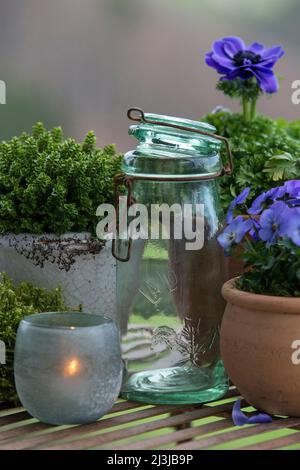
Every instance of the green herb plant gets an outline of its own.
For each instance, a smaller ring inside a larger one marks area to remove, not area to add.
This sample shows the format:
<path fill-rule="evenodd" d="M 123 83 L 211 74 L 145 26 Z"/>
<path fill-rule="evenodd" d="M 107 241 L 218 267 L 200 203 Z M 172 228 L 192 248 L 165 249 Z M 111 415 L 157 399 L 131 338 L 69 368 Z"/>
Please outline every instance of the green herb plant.
<path fill-rule="evenodd" d="M 283 296 L 296 297 L 300 297 L 300 248 L 286 240 L 266 248 L 266 244 L 261 241 L 252 244 L 246 243 L 245 250 L 241 256 L 243 259 L 245 268 L 249 268 L 236 280 L 236 286 L 241 290 L 257 294 Z"/>
<path fill-rule="evenodd" d="M 38 234 L 47 233 L 88 232 L 95 233 L 95 227 L 97 223 L 96 210 L 101 203 L 113 203 L 113 178 L 120 170 L 122 156 L 116 153 L 116 149 L 112 144 L 101 149 L 96 147 L 96 139 L 93 132 L 89 132 L 82 143 L 77 143 L 73 138 L 64 139 L 61 128 L 57 127 L 49 131 L 45 129 L 42 123 L 38 123 L 33 126 L 32 135 L 25 133 L 8 141 L 0 142 L 0 233 L 11 232 L 16 234 L 24 232 Z"/>
<path fill-rule="evenodd" d="M 221 197 L 224 208 L 227 209 L 233 197 L 240 193 L 245 186 L 251 186 L 250 198 L 254 199 L 262 192 L 278 185 L 279 182 L 300 177 L 300 122 L 289 123 L 283 119 L 275 120 L 258 114 L 249 122 L 245 122 L 240 115 L 224 111 L 220 111 L 216 113 L 204 116 L 203 120 L 215 126 L 218 134 L 229 138 L 232 150 L 234 165 L 234 171 L 231 177 L 226 176 L 221 179 Z M 222 158 L 226 159 L 226 153 L 223 148 Z"/>

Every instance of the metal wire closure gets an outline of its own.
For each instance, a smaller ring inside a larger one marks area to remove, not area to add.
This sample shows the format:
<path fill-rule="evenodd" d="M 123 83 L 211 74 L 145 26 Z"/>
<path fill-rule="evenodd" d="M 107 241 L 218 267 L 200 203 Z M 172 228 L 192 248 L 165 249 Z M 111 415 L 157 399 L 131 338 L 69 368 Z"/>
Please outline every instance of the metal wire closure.
<path fill-rule="evenodd" d="M 233 159 L 229 142 L 227 138 L 210 132 L 198 129 L 193 129 L 189 127 L 177 124 L 162 122 L 150 119 L 147 117 L 142 109 L 136 107 L 132 107 L 127 112 L 127 116 L 130 120 L 138 122 L 143 122 L 155 125 L 167 127 L 208 136 L 220 141 L 225 144 L 228 160 L 228 165 L 222 167 L 220 171 L 207 175 L 194 175 L 178 177 L 153 175 L 149 176 L 145 175 L 132 175 L 120 174 L 115 177 L 114 182 L 114 194 L 116 213 L 116 219 L 118 222 L 119 212 L 119 206 L 120 186 L 125 186 L 127 189 L 127 208 L 133 203 L 132 196 L 132 189 L 134 180 L 142 180 L 163 181 L 167 182 L 176 181 L 193 181 L 214 179 L 214 178 L 225 175 L 231 175 L 233 171 Z M 116 251 L 116 242 L 115 237 L 112 242 L 112 254 L 118 261 L 125 262 L 129 260 L 132 246 L 132 240 L 129 235 L 126 257 L 119 256 Z M 118 226 L 115 231 L 118 233 Z"/>
<path fill-rule="evenodd" d="M 120 174 L 114 177 L 114 200 L 116 211 L 116 232 L 115 237 L 118 232 L 119 208 L 119 197 L 122 193 L 121 194 L 119 190 L 120 186 L 125 186 L 127 189 L 127 210 L 133 202 L 132 197 L 132 193 L 133 179 L 125 174 Z M 130 257 L 131 250 L 132 244 L 132 239 L 129 235 L 128 242 L 126 257 L 122 257 L 117 254 L 116 247 L 116 237 L 112 241 L 112 254 L 117 261 L 125 262 L 129 261 Z"/>

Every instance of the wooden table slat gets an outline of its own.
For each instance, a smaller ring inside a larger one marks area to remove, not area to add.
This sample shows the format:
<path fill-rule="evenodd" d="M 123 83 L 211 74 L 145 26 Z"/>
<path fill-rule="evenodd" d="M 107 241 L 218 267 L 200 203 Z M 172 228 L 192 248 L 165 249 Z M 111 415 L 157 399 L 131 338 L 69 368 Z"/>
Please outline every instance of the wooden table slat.
<path fill-rule="evenodd" d="M 27 420 L 32 419 L 32 417 L 27 411 L 20 409 L 20 411 L 13 413 L 8 414 L 1 416 L 0 417 L 0 430 L 2 426 L 6 426 L 6 425 L 19 423 L 19 422 Z"/>
<path fill-rule="evenodd" d="M 246 446 L 242 447 L 241 450 L 272 450 L 277 449 L 298 443 L 300 446 L 300 434 L 299 432 L 295 432 L 294 434 L 266 440 L 266 441 Z"/>
<path fill-rule="evenodd" d="M 131 437 L 155 430 L 176 426 L 191 422 L 194 420 L 204 418 L 212 415 L 211 410 L 205 407 L 193 411 L 189 411 L 167 417 L 162 420 L 139 424 L 131 428 L 126 428 L 126 431 L 122 430 L 111 431 L 105 434 L 89 437 L 82 437 L 80 441 L 76 440 L 69 443 L 58 444 L 53 446 L 47 446 L 46 449 L 59 450 L 64 450 L 79 449 L 77 450 L 87 449 L 114 442 L 122 439 Z M 231 409 L 232 404 L 224 404 L 217 407 L 219 413 L 222 413 Z"/>
<path fill-rule="evenodd" d="M 233 425 L 227 420 L 223 419 L 224 420 L 217 421 L 210 423 L 201 425 L 172 432 L 166 435 L 159 436 L 152 438 L 146 438 L 144 441 L 136 442 L 130 444 L 118 446 L 118 445 L 114 447 L 114 450 L 135 450 L 138 444 L 139 450 L 148 450 L 155 449 L 161 446 L 172 443 L 177 443 L 183 440 L 189 440 L 195 437 L 203 434 L 207 434 L 211 432 L 216 432 L 227 429 Z M 170 447 L 171 450 L 174 446 Z"/>
<path fill-rule="evenodd" d="M 0 450 L 40 449 L 59 450 L 102 449 L 127 450 L 139 450 L 164 448 L 182 450 L 205 449 L 229 444 L 233 448 L 252 450 L 277 449 L 300 443 L 300 418 L 274 418 L 273 423 L 239 427 L 234 427 L 231 417 L 232 405 L 238 395 L 237 389 L 231 387 L 225 399 L 201 405 L 180 406 L 152 405 L 123 401 L 118 401 L 113 408 L 110 413 L 97 422 L 86 425 L 66 426 L 52 426 L 44 424 L 34 419 L 22 408 L 13 409 L 7 404 L 0 401 Z M 235 442 L 241 439 L 250 437 L 259 438 L 260 442 L 252 445 Z M 270 431 L 279 431 L 276 438 L 270 438 Z M 294 430 L 293 434 L 283 435 L 285 429 Z M 218 418 L 207 422 L 207 417 Z M 248 406 L 243 399 L 242 406 Z"/>
<path fill-rule="evenodd" d="M 261 433 L 287 428 L 300 424 L 300 418 L 288 418 L 284 419 L 277 419 L 270 423 L 249 426 L 237 427 L 233 430 L 219 435 L 205 438 L 201 438 L 190 443 L 188 447 L 184 444 L 178 446 L 177 449 L 179 450 L 183 450 L 202 449 L 211 447 L 219 444 L 231 442 L 239 439 L 256 435 L 257 436 L 263 434 Z M 299 438 L 300 440 L 300 433 Z"/>
<path fill-rule="evenodd" d="M 49 429 L 49 425 L 39 422 L 34 422 L 23 426 L 13 427 L 15 428 L 11 429 L 0 432 L 0 443 L 9 439 L 10 440 L 13 438 L 24 435 L 27 433 L 31 433 L 35 432 L 42 431 Z"/>
<path fill-rule="evenodd" d="M 106 428 L 139 420 L 157 416 L 158 416 L 180 408 L 176 406 L 163 405 L 143 410 L 110 418 L 106 417 L 97 422 L 85 425 L 80 425 L 65 429 L 60 430 L 60 426 L 53 426 L 52 428 L 53 432 L 31 438 L 29 434 L 18 436 L 20 439 L 13 441 L 9 441 L 8 443 L 0 444 L 0 450 L 10 449 L 15 450 L 19 450 L 33 447 L 43 443 L 75 436 L 102 430 Z"/>
<path fill-rule="evenodd" d="M 34 422 L 28 423 L 22 426 L 15 427 L 12 429 L 2 431 L 1 429 L 5 426 L 0 426 L 0 443 L 4 440 L 11 439 L 27 433 L 27 434 L 31 433 L 45 430 L 51 428 L 49 425 L 39 422 Z M 116 404 L 113 409 L 106 417 L 107 420 L 112 414 L 119 412 L 128 411 L 141 408 L 147 406 L 147 405 L 141 403 L 127 402 L 122 402 Z M 7 425 L 10 424 L 16 424 L 23 420 L 19 418 L 17 421 L 15 418 L 5 424 Z M 22 416 L 26 419 L 25 415 Z M 28 418 L 31 418 L 30 414 Z"/>
<path fill-rule="evenodd" d="M 113 408 L 109 413 L 110 414 L 118 412 L 128 411 L 134 409 L 136 409 L 144 407 L 148 407 L 149 405 L 141 403 L 136 402 L 132 402 L 124 401 L 125 402 L 116 403 Z"/>

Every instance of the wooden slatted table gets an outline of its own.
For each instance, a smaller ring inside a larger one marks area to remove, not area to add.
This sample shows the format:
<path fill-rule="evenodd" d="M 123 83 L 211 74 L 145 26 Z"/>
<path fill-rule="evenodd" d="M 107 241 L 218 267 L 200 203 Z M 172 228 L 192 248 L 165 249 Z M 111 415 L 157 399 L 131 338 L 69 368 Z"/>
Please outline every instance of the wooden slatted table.
<path fill-rule="evenodd" d="M 149 450 L 170 449 L 183 450 L 206 449 L 279 449 L 283 448 L 300 449 L 300 418 L 274 418 L 272 423 L 239 427 L 234 426 L 231 419 L 232 405 L 238 397 L 238 392 L 232 387 L 225 399 L 203 405 L 191 406 L 156 406 L 122 401 L 118 401 L 110 413 L 95 423 L 75 426 L 51 426 L 41 423 L 34 419 L 22 408 L 10 408 L 6 403 L 0 403 L 0 450 L 46 449 L 53 450 L 73 450 L 90 449 L 123 450 Z M 244 401 L 243 406 L 245 411 L 254 412 Z"/>

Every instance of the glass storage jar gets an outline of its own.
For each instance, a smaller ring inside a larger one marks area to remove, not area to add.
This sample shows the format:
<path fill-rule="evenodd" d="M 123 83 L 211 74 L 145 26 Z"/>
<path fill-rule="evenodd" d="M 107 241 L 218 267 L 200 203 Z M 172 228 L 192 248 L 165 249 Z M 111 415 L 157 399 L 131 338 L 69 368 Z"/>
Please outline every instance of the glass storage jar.
<path fill-rule="evenodd" d="M 224 307 L 220 292 L 224 280 L 225 268 L 224 257 L 216 238 L 222 226 L 223 215 L 219 199 L 218 177 L 232 172 L 232 162 L 230 150 L 227 140 L 214 134 L 215 128 L 205 123 L 184 119 L 145 113 L 136 107 L 128 110 L 128 117 L 138 123 L 130 127 L 129 133 L 138 139 L 139 143 L 136 149 L 125 154 L 123 165 L 123 174 L 116 178 L 116 203 L 118 219 L 123 221 L 125 208 L 128 222 L 119 225 L 116 238 L 113 242 L 113 253 L 117 260 L 117 305 L 122 341 L 122 350 L 125 367 L 122 391 L 122 396 L 128 399 L 150 403 L 173 404 L 199 403 L 213 400 L 225 394 L 228 388 L 228 382 L 219 352 L 219 329 Z M 189 234 L 184 230 L 189 218 L 190 226 L 201 226 L 197 243 L 191 243 Z M 224 169 L 220 155 L 222 141 L 226 145 L 229 163 Z M 135 228 L 140 228 L 140 236 L 132 236 L 132 222 Z M 121 215 L 120 196 L 127 199 Z M 132 214 L 140 217 L 139 224 Z"/>

